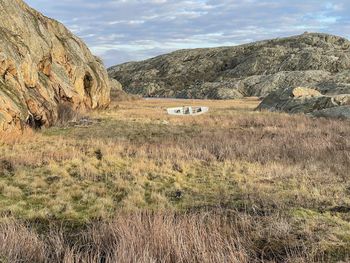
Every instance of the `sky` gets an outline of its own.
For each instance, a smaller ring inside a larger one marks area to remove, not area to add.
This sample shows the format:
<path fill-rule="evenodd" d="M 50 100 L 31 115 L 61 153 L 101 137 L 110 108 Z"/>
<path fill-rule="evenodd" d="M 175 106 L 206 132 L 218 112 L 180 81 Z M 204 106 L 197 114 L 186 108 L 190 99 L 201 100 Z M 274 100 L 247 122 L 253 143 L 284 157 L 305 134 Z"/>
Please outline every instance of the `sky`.
<path fill-rule="evenodd" d="M 249 42 L 260 40 L 301 34 L 305 32 L 324 32 L 350 38 L 350 0 L 345 0 L 24 0 L 30 5 L 44 14 L 61 22 L 86 42 L 92 52 L 103 59 L 106 66 L 110 66 L 130 61 L 138 61 L 180 49 L 238 45 Z"/>

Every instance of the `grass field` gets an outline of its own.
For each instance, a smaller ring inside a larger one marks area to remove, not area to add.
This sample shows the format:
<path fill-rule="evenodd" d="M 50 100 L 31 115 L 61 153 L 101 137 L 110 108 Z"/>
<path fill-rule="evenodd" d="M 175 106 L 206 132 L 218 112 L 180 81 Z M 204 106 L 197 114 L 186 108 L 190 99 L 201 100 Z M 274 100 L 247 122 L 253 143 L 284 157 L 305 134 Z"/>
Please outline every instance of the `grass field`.
<path fill-rule="evenodd" d="M 43 262 L 333 262 L 350 260 L 350 123 L 336 120 L 312 119 L 305 116 L 253 111 L 259 102 L 253 98 L 242 100 L 222 101 L 136 100 L 112 103 L 110 109 L 87 114 L 93 122 L 60 126 L 35 132 L 28 130 L 21 136 L 1 136 L 0 152 L 0 262 Z M 195 117 L 188 116 L 180 117 L 168 116 L 165 111 L 166 107 L 189 105 L 210 106 L 210 113 Z"/>

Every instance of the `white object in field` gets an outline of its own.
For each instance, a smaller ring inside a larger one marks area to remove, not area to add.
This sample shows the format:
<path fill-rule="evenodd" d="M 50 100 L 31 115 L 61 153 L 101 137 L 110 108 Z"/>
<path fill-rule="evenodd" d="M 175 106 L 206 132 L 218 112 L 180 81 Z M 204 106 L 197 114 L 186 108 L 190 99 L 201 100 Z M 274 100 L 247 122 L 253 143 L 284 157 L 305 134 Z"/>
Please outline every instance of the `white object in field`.
<path fill-rule="evenodd" d="M 169 115 L 199 115 L 205 113 L 209 111 L 209 109 L 208 107 L 198 106 L 183 106 L 185 107 L 168 108 L 167 111 Z"/>

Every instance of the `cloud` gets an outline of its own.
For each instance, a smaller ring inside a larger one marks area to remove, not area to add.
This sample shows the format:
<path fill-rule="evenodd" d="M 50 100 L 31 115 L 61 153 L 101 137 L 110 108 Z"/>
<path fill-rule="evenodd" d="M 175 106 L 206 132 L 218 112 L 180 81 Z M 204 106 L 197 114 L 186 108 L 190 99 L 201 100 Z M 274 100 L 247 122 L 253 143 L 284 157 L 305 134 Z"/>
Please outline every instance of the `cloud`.
<path fill-rule="evenodd" d="M 77 35 L 84 39 L 94 53 L 102 57 L 108 66 L 132 60 L 140 60 L 178 49 L 186 48 L 209 47 L 227 45 L 234 45 L 252 41 L 303 33 L 305 31 L 317 31 L 350 37 L 350 19 L 348 15 L 350 10 L 350 4 L 348 0 L 278 0 L 136 0 L 62 0 L 58 1 L 36 0 L 26 0 L 30 5 L 47 15 L 62 22 Z"/>

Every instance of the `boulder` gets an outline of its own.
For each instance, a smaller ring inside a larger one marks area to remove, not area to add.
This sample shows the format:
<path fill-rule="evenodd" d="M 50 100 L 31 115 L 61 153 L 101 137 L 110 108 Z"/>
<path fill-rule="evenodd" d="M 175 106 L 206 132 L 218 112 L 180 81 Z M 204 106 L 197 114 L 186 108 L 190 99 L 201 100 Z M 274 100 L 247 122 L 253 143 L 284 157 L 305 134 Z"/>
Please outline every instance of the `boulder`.
<path fill-rule="evenodd" d="M 309 97 L 315 97 L 322 96 L 322 94 L 318 91 L 314 89 L 301 87 L 297 87 L 292 90 L 292 96 L 293 94 L 294 98 Z"/>
<path fill-rule="evenodd" d="M 99 59 L 93 56 L 85 44 L 68 30 L 60 23 L 43 15 L 31 8 L 21 0 L 0 0 L 0 89 L 0 131 L 15 129 L 20 129 L 26 121 L 37 127 L 53 125 L 59 116 L 57 110 L 60 103 L 68 104 L 75 110 L 103 108 L 108 106 L 110 99 L 110 88 L 107 72 Z"/>
<path fill-rule="evenodd" d="M 257 110 L 261 110 L 278 111 L 290 113 L 306 113 L 313 116 L 322 117 L 348 118 L 348 108 L 350 105 L 350 94 L 328 95 L 330 94 L 324 95 L 318 90 L 309 88 L 298 87 L 296 88 L 292 88 L 280 89 L 273 92 L 264 99 L 258 107 Z"/>
<path fill-rule="evenodd" d="M 114 79 L 110 79 L 110 84 L 111 90 L 116 90 L 121 91 L 123 90 L 122 87 L 121 83 Z"/>

